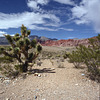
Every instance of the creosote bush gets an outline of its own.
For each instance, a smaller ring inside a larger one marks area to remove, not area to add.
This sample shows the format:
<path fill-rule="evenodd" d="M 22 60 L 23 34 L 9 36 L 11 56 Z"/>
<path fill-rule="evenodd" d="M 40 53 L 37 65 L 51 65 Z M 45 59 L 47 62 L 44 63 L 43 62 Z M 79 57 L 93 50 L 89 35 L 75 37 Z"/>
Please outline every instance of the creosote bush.
<path fill-rule="evenodd" d="M 72 52 L 72 54 L 71 52 L 69 56 L 70 62 L 74 63 L 75 67 L 79 67 L 81 63 L 85 64 L 87 66 L 88 70 L 90 73 L 90 75 L 94 77 L 95 79 L 97 76 L 100 82 L 100 33 L 98 36 L 93 39 L 94 38 L 90 39 L 89 40 L 90 45 L 88 47 L 81 45 L 75 49 L 77 50 L 75 51 Z"/>
<path fill-rule="evenodd" d="M 77 51 L 73 51 L 71 52 L 73 53 L 69 54 L 68 58 L 69 56 L 69 62 L 73 63 L 76 68 L 79 68 L 80 66 L 83 62 L 82 60 L 83 60 L 80 53 Z"/>
<path fill-rule="evenodd" d="M 68 58 L 70 53 L 65 53 L 63 56 L 64 59 L 67 59 Z"/>
<path fill-rule="evenodd" d="M 13 37 L 7 34 L 8 35 L 4 35 L 10 44 L 12 46 L 10 47 L 7 49 L 6 49 L 2 47 L 0 49 L 0 53 L 1 53 L 8 57 L 17 59 L 19 63 L 19 65 L 15 65 L 15 69 L 20 71 L 22 72 L 26 72 L 28 71 L 28 67 L 32 61 L 34 61 L 38 56 L 42 49 L 41 45 L 34 39 L 35 40 L 30 41 L 30 39 L 28 38 L 31 32 L 30 30 L 26 30 L 28 29 L 23 25 L 22 24 L 21 30 L 21 34 L 20 36 L 17 32 Z M 31 53 L 30 51 L 31 49 Z"/>

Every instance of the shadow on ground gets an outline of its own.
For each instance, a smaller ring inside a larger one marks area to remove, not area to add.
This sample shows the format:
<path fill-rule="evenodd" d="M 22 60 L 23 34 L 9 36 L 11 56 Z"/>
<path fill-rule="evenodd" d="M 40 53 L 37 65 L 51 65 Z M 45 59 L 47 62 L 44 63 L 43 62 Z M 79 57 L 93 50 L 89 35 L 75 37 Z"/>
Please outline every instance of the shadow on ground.
<path fill-rule="evenodd" d="M 55 71 L 55 69 L 48 68 L 45 68 L 41 69 L 33 69 L 29 71 L 31 72 L 35 72 L 32 74 L 37 73 L 55 73 L 54 69 Z"/>

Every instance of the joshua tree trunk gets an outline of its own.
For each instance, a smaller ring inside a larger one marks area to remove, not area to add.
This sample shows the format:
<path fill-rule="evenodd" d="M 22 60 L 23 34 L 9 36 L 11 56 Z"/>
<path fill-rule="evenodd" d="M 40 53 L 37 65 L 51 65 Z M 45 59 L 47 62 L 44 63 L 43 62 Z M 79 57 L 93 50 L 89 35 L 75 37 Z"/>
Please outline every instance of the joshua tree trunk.
<path fill-rule="evenodd" d="M 23 72 L 27 72 L 28 70 L 28 61 L 25 61 L 25 65 L 24 63 L 22 67 L 23 67 L 22 71 L 23 69 Z"/>

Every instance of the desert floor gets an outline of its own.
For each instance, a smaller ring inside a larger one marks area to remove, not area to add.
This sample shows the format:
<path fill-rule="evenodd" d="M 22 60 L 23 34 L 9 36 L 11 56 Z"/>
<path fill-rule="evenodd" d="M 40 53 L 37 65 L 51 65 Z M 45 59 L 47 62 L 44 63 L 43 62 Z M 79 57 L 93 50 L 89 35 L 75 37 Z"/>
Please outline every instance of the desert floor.
<path fill-rule="evenodd" d="M 87 76 L 86 72 L 86 68 L 84 69 L 76 69 L 73 64 L 68 62 L 67 60 L 61 59 L 40 59 L 42 60 L 38 60 L 36 64 L 32 67 L 33 71 L 33 74 L 25 74 L 15 79 L 11 80 L 9 78 L 5 78 L 5 80 L 2 80 L 2 78 L 0 78 L 0 100 L 100 100 L 100 90 L 99 83 L 98 83 L 95 81 L 90 80 Z M 48 50 L 52 51 L 49 49 L 48 49 Z"/>

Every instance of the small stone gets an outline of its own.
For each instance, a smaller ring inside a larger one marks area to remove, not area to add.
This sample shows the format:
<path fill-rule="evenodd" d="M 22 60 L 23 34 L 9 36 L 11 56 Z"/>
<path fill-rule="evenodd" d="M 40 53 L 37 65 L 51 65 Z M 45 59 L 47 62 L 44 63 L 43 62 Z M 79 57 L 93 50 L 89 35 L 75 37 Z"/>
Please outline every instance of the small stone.
<path fill-rule="evenodd" d="M 52 68 L 50 69 L 55 70 L 55 68 Z"/>
<path fill-rule="evenodd" d="M 90 82 L 91 82 L 91 80 L 87 80 Z"/>
<path fill-rule="evenodd" d="M 56 94 L 55 90 L 53 93 Z"/>
<path fill-rule="evenodd" d="M 41 66 L 42 62 L 38 61 L 40 62 L 37 62 L 37 66 Z"/>
<path fill-rule="evenodd" d="M 34 91 L 39 91 L 39 89 L 37 89 Z"/>
<path fill-rule="evenodd" d="M 43 99 L 41 100 L 45 100 L 47 99 Z"/>
<path fill-rule="evenodd" d="M 83 76 L 86 74 L 81 74 Z"/>
<path fill-rule="evenodd" d="M 34 76 L 38 76 L 38 73 L 35 73 Z"/>
<path fill-rule="evenodd" d="M 3 78 L 2 74 L 1 76 L 0 74 L 0 78 Z"/>
<path fill-rule="evenodd" d="M 48 76 L 44 74 L 44 77 Z"/>
<path fill-rule="evenodd" d="M 11 100 L 8 98 L 6 98 L 6 100 Z"/>
<path fill-rule="evenodd" d="M 15 82 L 13 82 L 13 85 L 15 85 Z"/>
<path fill-rule="evenodd" d="M 24 97 L 24 95 L 21 95 L 21 97 Z"/>
<path fill-rule="evenodd" d="M 29 97 L 27 100 L 31 100 Z"/>
<path fill-rule="evenodd" d="M 39 75 L 38 73 L 38 77 L 41 77 L 40 73 Z"/>
<path fill-rule="evenodd" d="M 0 81 L 2 81 L 2 78 L 0 78 Z"/>
<path fill-rule="evenodd" d="M 79 84 L 74 84 L 77 85 Z"/>
<path fill-rule="evenodd" d="M 14 93 L 11 94 L 14 95 Z"/>
<path fill-rule="evenodd" d="M 3 94 L 4 92 L 5 91 L 0 91 L 0 94 Z"/>
<path fill-rule="evenodd" d="M 37 99 L 37 96 L 36 96 L 33 98 Z"/>
<path fill-rule="evenodd" d="M 27 100 L 31 100 L 30 96 L 29 98 L 28 96 Z"/>
<path fill-rule="evenodd" d="M 5 77 L 5 80 L 9 80 L 9 78 L 7 77 Z"/>
<path fill-rule="evenodd" d="M 4 80 L 3 83 L 5 83 L 7 86 L 10 82 L 10 80 Z"/>

